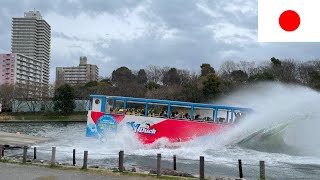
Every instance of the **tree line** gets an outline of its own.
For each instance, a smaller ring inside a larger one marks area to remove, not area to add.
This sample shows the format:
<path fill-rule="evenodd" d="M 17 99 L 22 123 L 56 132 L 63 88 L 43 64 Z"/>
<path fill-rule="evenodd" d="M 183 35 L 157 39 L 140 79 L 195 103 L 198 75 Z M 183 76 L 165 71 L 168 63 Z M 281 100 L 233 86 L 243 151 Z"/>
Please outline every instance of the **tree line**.
<path fill-rule="evenodd" d="M 282 60 L 272 57 L 271 60 L 258 65 L 254 62 L 240 61 L 241 62 L 228 61 L 224 62 L 217 72 L 210 64 L 204 63 L 199 68 L 200 72 L 198 73 L 182 69 L 178 69 L 174 67 L 166 67 L 150 66 L 145 69 L 141 69 L 137 71 L 132 70 L 125 66 L 115 69 L 112 73 L 111 77 L 106 78 L 99 82 L 90 82 L 84 86 L 80 87 L 74 87 L 77 99 L 87 98 L 91 93 L 135 97 L 175 100 L 179 101 L 202 102 L 216 98 L 221 98 L 237 89 L 244 88 L 253 83 L 264 81 L 277 81 L 279 82 L 303 85 L 320 91 L 320 61 L 298 62 L 290 59 Z"/>
<path fill-rule="evenodd" d="M 271 60 L 258 65 L 254 62 L 240 61 L 241 62 L 228 61 L 224 62 L 217 72 L 210 64 L 204 63 L 199 67 L 199 72 L 193 72 L 183 69 L 178 69 L 174 67 L 166 67 L 152 66 L 136 71 L 124 66 L 118 68 L 113 71 L 111 76 L 103 79 L 99 82 L 93 81 L 81 86 L 71 86 L 64 84 L 58 87 L 51 88 L 52 92 L 48 93 L 53 95 L 45 98 L 54 100 L 56 111 L 66 109 L 63 104 L 67 97 L 72 100 L 76 99 L 81 100 L 87 100 L 90 94 L 100 94 L 120 96 L 160 99 L 194 102 L 203 102 L 214 99 L 221 98 L 238 89 L 244 88 L 251 84 L 262 81 L 277 81 L 279 82 L 303 85 L 312 88 L 316 90 L 320 90 L 320 61 L 297 62 L 291 59 L 282 60 L 272 57 Z M 18 96 L 17 89 L 10 85 L 2 85 L 0 88 L 0 102 L 3 107 L 10 109 L 10 102 L 15 99 L 33 100 L 42 98 L 23 97 L 23 93 Z M 71 102 L 69 110 L 73 107 Z"/>

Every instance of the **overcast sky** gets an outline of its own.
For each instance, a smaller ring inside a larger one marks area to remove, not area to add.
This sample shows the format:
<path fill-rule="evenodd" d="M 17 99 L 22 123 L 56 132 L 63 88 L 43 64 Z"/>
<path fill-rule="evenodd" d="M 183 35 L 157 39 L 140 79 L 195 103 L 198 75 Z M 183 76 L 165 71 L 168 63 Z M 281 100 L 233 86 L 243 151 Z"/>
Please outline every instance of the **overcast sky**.
<path fill-rule="evenodd" d="M 199 72 L 199 67 L 203 62 L 208 63 L 217 68 L 226 60 L 242 61 L 241 60 L 262 62 L 268 60 L 274 56 L 280 58 L 292 58 L 306 61 L 320 58 L 320 43 L 257 43 L 257 0 L 134 0 L 0 0 L 0 53 L 10 52 L 11 21 L 11 17 L 22 17 L 24 12 L 35 9 L 40 11 L 43 17 L 51 26 L 52 32 L 50 76 L 51 83 L 55 80 L 55 66 L 78 66 L 80 56 L 88 56 L 88 62 L 99 66 L 101 76 L 110 76 L 112 71 L 121 66 L 126 66 L 134 70 L 147 67 L 149 65 L 170 66 Z"/>

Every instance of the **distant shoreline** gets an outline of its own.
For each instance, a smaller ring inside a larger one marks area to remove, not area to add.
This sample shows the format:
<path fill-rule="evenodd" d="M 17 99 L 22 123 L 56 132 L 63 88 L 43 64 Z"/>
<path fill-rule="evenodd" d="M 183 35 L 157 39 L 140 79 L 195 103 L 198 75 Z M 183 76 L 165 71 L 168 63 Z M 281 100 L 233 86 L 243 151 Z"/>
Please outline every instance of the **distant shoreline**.
<path fill-rule="evenodd" d="M 74 122 L 86 122 L 86 120 L 0 120 L 0 123 L 48 123 L 55 122 L 59 123 Z"/>
<path fill-rule="evenodd" d="M 38 112 L 36 113 L 1 113 L 0 116 L 0 123 L 31 123 L 40 122 L 38 123 L 45 122 L 86 122 L 87 118 L 87 112 L 75 112 L 71 114 L 65 115 L 60 114 L 51 112 L 49 113 Z"/>

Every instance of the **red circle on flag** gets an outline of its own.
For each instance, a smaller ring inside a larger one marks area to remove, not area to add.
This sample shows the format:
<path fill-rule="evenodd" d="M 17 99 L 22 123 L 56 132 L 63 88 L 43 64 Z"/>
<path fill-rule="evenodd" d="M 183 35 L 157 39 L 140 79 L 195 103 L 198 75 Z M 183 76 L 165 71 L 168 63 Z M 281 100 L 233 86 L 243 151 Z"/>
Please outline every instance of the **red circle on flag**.
<path fill-rule="evenodd" d="M 282 13 L 279 18 L 279 23 L 282 29 L 289 32 L 294 31 L 299 27 L 300 23 L 300 17 L 298 13 L 292 10 L 287 10 Z"/>

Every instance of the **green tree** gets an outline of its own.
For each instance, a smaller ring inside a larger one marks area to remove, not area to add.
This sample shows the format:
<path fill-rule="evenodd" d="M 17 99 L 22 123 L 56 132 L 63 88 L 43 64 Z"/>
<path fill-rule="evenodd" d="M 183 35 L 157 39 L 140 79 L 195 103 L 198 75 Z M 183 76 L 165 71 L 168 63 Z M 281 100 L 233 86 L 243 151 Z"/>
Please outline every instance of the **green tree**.
<path fill-rule="evenodd" d="M 129 83 L 135 81 L 135 76 L 130 69 L 124 66 L 121 67 L 117 69 L 112 72 L 112 82 L 116 84 L 116 85 Z"/>
<path fill-rule="evenodd" d="M 208 75 L 213 73 L 214 75 L 215 71 L 213 67 L 212 68 L 210 64 L 204 63 L 200 66 L 201 68 L 201 76 L 203 77 L 208 76 Z"/>
<path fill-rule="evenodd" d="M 318 90 L 320 90 L 320 73 L 316 71 L 311 71 L 309 74 L 310 78 L 311 86 L 312 87 Z"/>
<path fill-rule="evenodd" d="M 106 85 L 112 86 L 112 80 L 110 78 L 106 78 L 104 79 L 103 79 L 99 82 L 103 83 L 108 84 Z"/>
<path fill-rule="evenodd" d="M 209 74 L 207 78 L 203 82 L 203 95 L 207 98 L 212 98 L 217 96 L 220 92 L 220 87 L 221 81 L 219 77 L 216 74 L 212 73 L 210 74 Z"/>
<path fill-rule="evenodd" d="M 277 67 L 280 66 L 281 66 L 281 61 L 278 59 L 274 57 L 273 57 L 269 60 L 271 60 L 272 65 Z"/>
<path fill-rule="evenodd" d="M 166 85 L 177 85 L 181 84 L 181 79 L 179 74 L 176 68 L 170 68 L 164 75 L 163 79 L 163 83 Z"/>
<path fill-rule="evenodd" d="M 244 82 L 248 80 L 248 76 L 247 73 L 241 70 L 234 70 L 236 71 L 232 71 L 230 74 L 232 80 L 238 82 Z"/>
<path fill-rule="evenodd" d="M 65 84 L 61 86 L 55 91 L 54 99 L 53 97 L 54 105 L 54 111 L 64 113 L 62 114 L 67 114 L 72 113 L 74 109 L 76 106 L 74 101 L 75 99 L 75 95 L 74 88 L 67 84 Z"/>
<path fill-rule="evenodd" d="M 145 70 L 144 69 L 140 69 L 138 72 L 137 78 L 137 82 L 140 84 L 146 84 L 148 79 L 147 80 L 147 75 Z"/>
<path fill-rule="evenodd" d="M 86 88 L 93 87 L 98 85 L 98 82 L 96 81 L 91 81 L 87 83 L 86 83 L 84 87 Z"/>
<path fill-rule="evenodd" d="M 198 77 L 192 77 L 189 81 L 183 84 L 181 94 L 183 98 L 182 100 L 185 101 L 197 103 L 200 103 L 202 100 L 203 99 L 202 86 L 201 82 Z"/>
<path fill-rule="evenodd" d="M 149 90 L 151 90 L 160 88 L 160 85 L 153 81 L 149 81 L 148 83 L 147 81 L 146 88 Z"/>

